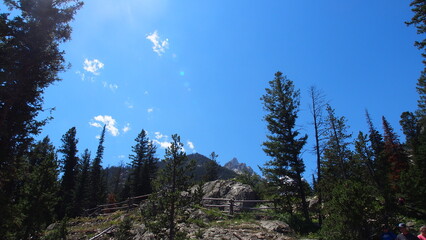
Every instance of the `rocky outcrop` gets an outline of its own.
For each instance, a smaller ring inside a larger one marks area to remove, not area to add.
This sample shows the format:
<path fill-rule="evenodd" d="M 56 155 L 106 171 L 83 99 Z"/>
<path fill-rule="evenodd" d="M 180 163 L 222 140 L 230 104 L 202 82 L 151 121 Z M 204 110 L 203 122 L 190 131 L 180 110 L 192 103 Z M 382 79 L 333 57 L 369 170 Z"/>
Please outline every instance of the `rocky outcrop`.
<path fill-rule="evenodd" d="M 214 181 L 208 182 L 203 185 L 203 189 L 204 197 L 202 198 L 220 198 L 224 199 L 245 200 L 252 200 L 257 199 L 256 193 L 253 190 L 249 185 L 238 182 L 231 180 L 218 180 Z M 245 207 L 251 207 L 254 205 L 251 203 L 245 203 L 243 204 L 236 201 L 235 206 L 235 210 L 240 210 Z M 208 200 L 203 202 L 206 204 L 219 204 L 224 203 L 219 201 L 212 201 Z"/>

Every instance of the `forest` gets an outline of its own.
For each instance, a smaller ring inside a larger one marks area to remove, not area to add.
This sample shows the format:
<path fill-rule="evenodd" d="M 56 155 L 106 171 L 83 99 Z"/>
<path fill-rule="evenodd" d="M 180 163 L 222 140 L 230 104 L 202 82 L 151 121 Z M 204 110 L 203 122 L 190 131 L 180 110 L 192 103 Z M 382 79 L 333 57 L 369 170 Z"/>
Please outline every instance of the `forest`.
<path fill-rule="evenodd" d="M 38 116 L 47 110 L 43 107 L 44 93 L 48 87 L 61 81 L 59 74 L 67 70 L 67 63 L 61 44 L 71 40 L 71 23 L 84 3 L 78 0 L 5 0 L 3 4 L 10 9 L 0 14 L 0 231 L 1 239 L 65 239 L 66 234 L 59 231 L 52 236 L 45 235 L 44 231 L 50 224 L 81 216 L 86 210 L 102 204 L 118 202 L 135 196 L 154 194 L 158 204 L 142 212 L 147 225 L 161 239 L 185 239 L 176 226 L 178 217 L 193 198 L 189 199 L 181 194 L 194 185 L 218 179 L 233 179 L 251 185 L 262 199 L 273 199 L 279 202 L 278 213 L 287 216 L 299 234 L 316 236 L 320 239 L 341 240 L 350 236 L 354 239 L 371 239 L 383 225 L 394 226 L 401 222 L 414 222 L 416 227 L 426 224 L 426 66 L 420 74 L 416 87 L 418 95 L 417 110 L 401 112 L 399 126 L 393 126 L 382 116 L 382 126 L 375 126 L 369 112 L 365 111 L 365 122 L 369 132 L 358 132 L 355 137 L 349 132 L 346 117 L 338 115 L 320 87 L 309 88 L 310 109 L 315 135 L 302 135 L 297 121 L 300 108 L 300 88 L 282 72 L 271 73 L 269 84 L 260 100 L 266 113 L 264 119 L 268 132 L 262 148 L 270 160 L 260 167 L 262 176 L 247 173 L 238 175 L 219 166 L 215 151 L 206 157 L 199 154 L 186 155 L 179 134 L 174 134 L 164 156 L 158 156 L 156 145 L 142 128 L 136 137 L 129 156 L 130 165 L 103 167 L 106 134 L 106 124 L 100 136 L 96 152 L 92 153 L 89 149 L 78 149 L 78 129 L 74 126 L 62 135 L 60 146 L 54 146 L 48 136 L 38 141 L 50 119 L 39 120 Z M 407 20 L 406 25 L 416 28 L 420 37 L 426 32 L 426 1 L 412 0 L 413 18 Z M 315 139 L 316 174 L 312 176 L 312 186 L 302 177 L 306 167 L 302 155 L 308 139 Z M 425 59 L 426 39 L 414 43 Z M 314 211 L 309 207 L 308 198 L 316 198 L 319 204 Z M 402 127 L 404 136 L 399 136 L 394 129 Z"/>

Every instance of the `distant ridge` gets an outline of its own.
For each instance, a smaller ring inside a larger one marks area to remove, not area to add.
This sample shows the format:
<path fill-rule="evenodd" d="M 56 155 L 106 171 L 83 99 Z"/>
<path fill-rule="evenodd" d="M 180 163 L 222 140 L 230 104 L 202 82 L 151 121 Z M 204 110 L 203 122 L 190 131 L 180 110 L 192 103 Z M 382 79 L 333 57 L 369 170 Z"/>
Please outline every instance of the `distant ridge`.
<path fill-rule="evenodd" d="M 252 168 L 248 166 L 244 163 L 239 163 L 239 161 L 234 156 L 234 158 L 224 165 L 224 167 L 228 169 L 233 171 L 238 174 L 242 174 L 246 172 L 252 174 L 254 174 L 254 172 Z"/>
<path fill-rule="evenodd" d="M 201 154 L 198 153 L 188 154 L 187 156 L 189 160 L 195 160 L 196 164 L 195 175 L 194 173 L 195 180 L 200 180 L 206 173 L 206 171 L 205 166 L 206 162 L 211 162 L 212 160 L 205 156 Z M 224 180 L 233 178 L 237 176 L 236 172 L 233 171 L 225 167 L 218 165 L 218 179 L 222 179 Z"/>

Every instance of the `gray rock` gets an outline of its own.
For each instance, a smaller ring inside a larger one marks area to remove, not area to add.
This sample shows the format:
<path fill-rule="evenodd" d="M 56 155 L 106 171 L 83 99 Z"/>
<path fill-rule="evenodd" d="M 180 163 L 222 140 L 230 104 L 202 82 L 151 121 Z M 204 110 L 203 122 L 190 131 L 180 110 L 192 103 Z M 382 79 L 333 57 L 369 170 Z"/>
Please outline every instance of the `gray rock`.
<path fill-rule="evenodd" d="M 287 234 L 292 234 L 293 232 L 293 231 L 288 224 L 277 220 L 272 220 L 274 221 L 260 221 L 260 226 L 266 230 L 268 231 L 272 231 Z"/>
<path fill-rule="evenodd" d="M 203 185 L 204 198 L 219 198 L 239 200 L 252 200 L 257 199 L 257 197 L 251 186 L 238 182 L 231 180 L 218 180 L 214 181 L 208 182 Z M 252 207 L 254 203 L 235 203 L 235 209 L 238 210 L 245 207 Z M 205 203 L 210 204 L 223 204 L 226 202 L 220 201 L 205 201 Z"/>

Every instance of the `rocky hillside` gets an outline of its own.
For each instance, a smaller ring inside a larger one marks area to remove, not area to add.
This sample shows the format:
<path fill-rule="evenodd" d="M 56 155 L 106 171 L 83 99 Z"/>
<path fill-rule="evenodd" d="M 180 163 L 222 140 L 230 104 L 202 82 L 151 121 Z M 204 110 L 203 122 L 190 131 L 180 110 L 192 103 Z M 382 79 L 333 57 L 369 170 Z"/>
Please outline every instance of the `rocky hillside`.
<path fill-rule="evenodd" d="M 185 211 L 185 215 L 189 216 L 186 221 L 178 223 L 177 228 L 187 234 L 187 239 L 232 240 L 257 240 L 266 239 L 295 240 L 297 239 L 295 234 L 288 224 L 277 220 L 266 212 L 235 212 L 234 216 L 215 208 L 207 208 L 196 204 L 191 206 Z M 144 240 L 153 240 L 157 237 L 147 229 L 143 223 L 142 210 L 149 202 L 142 202 L 139 207 L 128 211 L 119 211 L 94 217 L 81 217 L 69 220 L 65 225 L 58 223 L 50 225 L 44 234 L 54 236 L 55 233 L 60 232 L 61 226 L 66 226 L 66 239 L 73 240 L 87 239 L 94 240 L 121 239 Z M 213 198 L 228 198 L 244 200 L 253 199 L 257 199 L 250 186 L 234 181 L 226 180 L 215 180 L 217 181 L 208 182 L 203 185 L 204 198 L 208 197 Z"/>

